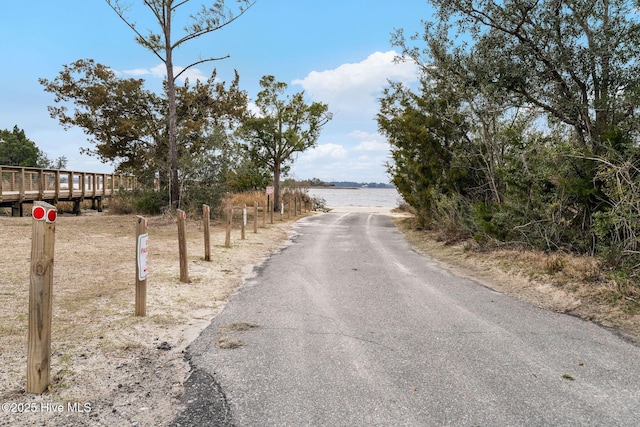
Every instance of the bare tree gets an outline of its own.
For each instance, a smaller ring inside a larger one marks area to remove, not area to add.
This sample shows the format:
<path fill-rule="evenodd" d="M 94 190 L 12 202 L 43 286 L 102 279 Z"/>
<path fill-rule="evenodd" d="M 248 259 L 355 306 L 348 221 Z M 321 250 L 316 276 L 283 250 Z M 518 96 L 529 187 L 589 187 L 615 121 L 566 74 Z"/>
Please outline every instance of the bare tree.
<path fill-rule="evenodd" d="M 130 5 L 117 0 L 104 0 L 134 32 L 138 43 L 152 52 L 165 64 L 167 76 L 166 85 L 168 101 L 169 129 L 168 127 L 170 182 L 170 198 L 171 204 L 174 209 L 178 207 L 180 195 L 177 141 L 176 88 L 176 79 L 189 69 L 199 64 L 228 58 L 229 55 L 218 57 L 210 57 L 193 62 L 175 74 L 173 54 L 175 49 L 192 40 L 225 27 L 243 15 L 248 9 L 254 5 L 256 0 L 236 0 L 237 8 L 233 10 L 225 5 L 225 0 L 216 0 L 208 7 L 203 5 L 199 12 L 189 16 L 190 21 L 183 29 L 183 34 L 174 42 L 173 37 L 173 18 L 179 8 L 187 4 L 191 0 L 143 0 L 144 5 L 151 11 L 159 27 L 158 33 L 150 30 L 145 36 L 127 16 Z"/>

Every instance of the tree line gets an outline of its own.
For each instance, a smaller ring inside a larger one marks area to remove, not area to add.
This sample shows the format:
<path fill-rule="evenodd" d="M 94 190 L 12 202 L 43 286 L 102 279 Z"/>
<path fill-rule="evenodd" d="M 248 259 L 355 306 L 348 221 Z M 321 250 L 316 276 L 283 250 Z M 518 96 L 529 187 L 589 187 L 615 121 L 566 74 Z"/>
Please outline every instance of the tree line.
<path fill-rule="evenodd" d="M 377 124 L 392 146 L 392 158 L 387 169 L 403 198 L 416 210 L 419 226 L 447 230 L 449 237 L 472 237 L 480 243 L 506 244 L 598 255 L 636 280 L 640 261 L 640 161 L 638 108 L 640 97 L 640 27 L 636 2 L 621 0 L 587 0 L 579 2 L 560 0 L 430 0 L 436 11 L 435 20 L 424 22 L 424 32 L 408 36 L 401 30 L 396 31 L 391 42 L 402 51 L 399 61 L 415 61 L 421 71 L 418 88 L 391 82 L 381 98 Z"/>

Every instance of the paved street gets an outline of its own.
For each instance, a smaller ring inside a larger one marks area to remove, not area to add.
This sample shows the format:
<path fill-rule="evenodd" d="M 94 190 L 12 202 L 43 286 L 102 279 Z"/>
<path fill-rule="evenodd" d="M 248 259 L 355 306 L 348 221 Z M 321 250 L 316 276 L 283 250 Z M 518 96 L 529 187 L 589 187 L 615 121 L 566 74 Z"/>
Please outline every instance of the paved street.
<path fill-rule="evenodd" d="M 388 216 L 363 213 L 330 213 L 305 218 L 296 223 L 294 243 L 262 265 L 188 350 L 195 373 L 186 387 L 191 406 L 175 420 L 175 425 L 306 426 L 482 426 L 583 425 L 630 426 L 640 425 L 640 348 L 598 326 L 570 316 L 544 311 L 465 279 L 454 277 L 411 249 Z M 217 348 L 217 341 L 245 344 L 237 348 Z"/>

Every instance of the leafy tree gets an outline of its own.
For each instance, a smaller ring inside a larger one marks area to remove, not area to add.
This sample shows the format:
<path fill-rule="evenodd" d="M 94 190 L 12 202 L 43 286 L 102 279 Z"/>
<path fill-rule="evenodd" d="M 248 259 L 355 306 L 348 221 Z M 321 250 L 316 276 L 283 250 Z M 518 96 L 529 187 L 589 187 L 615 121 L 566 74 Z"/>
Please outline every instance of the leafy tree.
<path fill-rule="evenodd" d="M 63 127 L 68 128 L 78 126 L 88 135 L 92 137 L 89 141 L 96 148 L 82 148 L 82 152 L 96 156 L 104 162 L 113 162 L 119 170 L 141 174 L 148 169 L 155 171 L 158 152 L 164 138 L 164 100 L 144 88 L 144 79 L 121 79 L 108 67 L 89 59 L 77 61 L 69 65 L 65 65 L 57 77 L 51 81 L 43 78 L 39 80 L 47 92 L 54 93 L 56 106 L 50 106 L 49 111 L 52 118 L 57 118 Z M 76 106 L 72 111 L 66 104 L 70 101 Z"/>
<path fill-rule="evenodd" d="M 67 168 L 68 160 L 66 156 L 63 156 L 56 158 L 56 160 L 52 163 L 51 168 L 58 169 L 65 169 Z"/>
<path fill-rule="evenodd" d="M 38 148 L 35 143 L 27 138 L 24 131 L 15 126 L 12 131 L 6 130 L 0 130 L 0 165 L 28 167 L 40 167 L 44 168 L 49 167 L 50 162 L 45 153 Z"/>
<path fill-rule="evenodd" d="M 381 101 L 381 108 L 377 118 L 380 131 L 387 137 L 390 144 L 393 162 L 388 164 L 388 170 L 392 177 L 392 181 L 406 202 L 416 209 L 421 226 L 428 225 L 432 220 L 435 200 L 439 194 L 452 184 L 449 180 L 449 174 L 451 170 L 452 146 L 464 134 L 459 131 L 465 127 L 461 116 L 444 121 L 440 120 L 438 111 L 446 109 L 447 102 L 457 102 L 453 99 L 447 98 L 427 81 L 423 81 L 421 95 L 415 94 L 401 84 L 393 84 L 385 90 Z"/>
<path fill-rule="evenodd" d="M 307 104 L 304 99 L 304 92 L 299 92 L 292 95 L 285 95 L 287 84 L 282 82 L 277 82 L 274 76 L 264 76 L 259 83 L 262 89 L 258 94 L 255 103 L 259 111 L 245 119 L 240 129 L 239 135 L 246 143 L 245 147 L 255 161 L 262 165 L 268 166 L 273 175 L 274 197 L 274 207 L 279 204 L 280 177 L 283 172 L 294 159 L 294 154 L 302 152 L 316 145 L 322 128 L 332 117 L 326 104 L 315 102 Z"/>
<path fill-rule="evenodd" d="M 233 22 L 247 11 L 255 2 L 250 0 L 237 0 L 238 5 L 238 15 L 234 14 L 231 9 L 227 8 L 224 0 L 217 0 L 209 7 L 203 6 L 199 12 L 190 16 L 191 22 L 183 28 L 184 33 L 176 41 L 173 37 L 175 25 L 173 21 L 178 9 L 188 4 L 190 0 L 144 0 L 144 5 L 150 10 L 158 25 L 159 32 L 150 31 L 145 36 L 126 15 L 129 8 L 118 0 L 105 0 L 116 13 L 134 32 L 138 43 L 149 50 L 164 63 L 167 75 L 166 84 L 166 90 L 168 101 L 168 134 L 170 181 L 170 197 L 171 203 L 174 208 L 178 206 L 180 195 L 178 152 L 178 137 L 176 85 L 176 79 L 190 68 L 201 63 L 223 59 L 229 56 L 216 58 L 212 57 L 201 59 L 188 65 L 178 72 L 174 68 L 174 52 L 187 42 L 223 28 Z"/>
<path fill-rule="evenodd" d="M 556 121 L 573 129 L 576 141 L 582 147 L 596 153 L 602 153 L 607 133 L 614 129 L 620 129 L 624 132 L 637 132 L 637 121 L 639 90 L 640 25 L 636 18 L 636 2 L 627 0 L 587 0 L 578 2 L 563 0 L 545 0 L 533 2 L 528 0 L 432 0 L 443 23 L 457 22 L 461 32 L 471 35 L 475 42 L 470 53 L 484 64 L 483 70 L 492 81 L 492 86 L 501 89 L 520 105 L 534 107 L 543 111 Z"/>
<path fill-rule="evenodd" d="M 79 60 L 63 69 L 55 80 L 40 79 L 46 90 L 56 95 L 55 102 L 61 104 L 49 108 L 51 115 L 65 127 L 78 126 L 94 138 L 89 141 L 96 147 L 92 149 L 84 148 L 84 152 L 98 156 L 102 161 L 115 163 L 120 170 L 132 172 L 142 178 L 147 177 L 150 181 L 159 170 L 162 187 L 170 182 L 169 151 L 166 110 L 167 100 L 145 89 L 143 79 L 119 79 L 111 69 L 92 60 Z M 220 162 L 230 164 L 229 153 L 232 146 L 228 140 L 230 131 L 236 128 L 245 114 L 248 101 L 248 95 L 239 88 L 239 75 L 229 84 L 218 80 L 215 71 L 205 83 L 199 81 L 192 85 L 187 81 L 176 89 L 177 105 L 177 131 L 179 167 L 182 179 L 202 181 L 202 174 L 212 173 L 211 162 Z M 71 101 L 76 107 L 71 111 L 67 105 Z M 224 176 L 226 169 L 216 169 Z"/>
<path fill-rule="evenodd" d="M 265 165 L 259 164 L 248 156 L 245 156 L 238 159 L 234 166 L 228 170 L 226 178 L 226 183 L 230 191 L 235 192 L 241 192 L 264 189 L 272 181 L 271 172 Z"/>
<path fill-rule="evenodd" d="M 525 0 L 431 0 L 438 12 L 438 22 L 425 22 L 424 33 L 411 38 L 423 41 L 420 46 L 412 45 L 400 29 L 391 41 L 401 49 L 403 58 L 413 60 L 421 67 L 423 84 L 420 92 L 404 94 L 404 105 L 392 90 L 381 102 L 381 115 L 396 126 L 378 122 L 392 142 L 394 182 L 403 180 L 409 171 L 415 174 L 407 182 L 417 205 L 430 202 L 430 215 L 440 222 L 443 215 L 456 219 L 458 226 L 473 233 L 501 240 L 525 242 L 542 248 L 592 251 L 609 231 L 602 232 L 602 224 L 608 224 L 609 212 L 627 203 L 628 198 L 618 205 L 602 170 L 603 161 L 631 156 L 638 147 L 638 121 L 640 37 L 635 2 L 620 0 L 590 0 L 583 2 L 556 0 L 529 1 Z M 440 153 L 431 138 L 448 123 L 460 123 L 446 150 Z M 427 166 L 437 164 L 430 156 L 437 156 L 444 166 L 444 175 L 424 173 Z M 415 123 L 424 123 L 429 132 L 408 137 L 402 135 L 416 128 Z M 423 108 L 435 99 L 441 100 L 437 108 Z M 594 218 L 598 219 L 601 230 L 594 232 Z M 633 209 L 617 209 L 625 215 Z"/>

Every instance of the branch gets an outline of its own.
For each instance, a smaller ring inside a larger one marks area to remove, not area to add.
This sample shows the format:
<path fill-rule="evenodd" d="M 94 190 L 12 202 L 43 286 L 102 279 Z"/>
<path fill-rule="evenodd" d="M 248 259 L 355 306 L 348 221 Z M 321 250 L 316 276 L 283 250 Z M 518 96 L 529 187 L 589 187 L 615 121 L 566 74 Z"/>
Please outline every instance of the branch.
<path fill-rule="evenodd" d="M 184 72 L 193 67 L 202 63 L 215 61 L 220 60 L 222 60 L 230 57 L 230 55 L 225 55 L 227 56 L 216 58 L 209 58 L 200 60 L 193 63 L 187 66 L 174 76 L 174 81 L 179 78 L 179 76 L 183 74 Z"/>
<path fill-rule="evenodd" d="M 177 41 L 172 47 L 172 49 L 178 47 L 182 44 L 192 39 L 197 38 L 205 34 L 216 31 L 225 27 L 233 22 L 243 15 L 253 6 L 254 6 L 257 0 L 253 0 L 246 8 L 242 8 L 237 16 L 233 16 L 228 20 L 216 25 L 212 25 L 211 21 L 207 22 L 208 21 L 205 17 L 204 21 L 208 24 L 199 30 L 195 29 L 201 26 L 196 24 L 192 27 L 193 31 Z M 186 31 L 189 31 L 189 28 L 185 28 Z"/>
<path fill-rule="evenodd" d="M 163 63 L 167 61 L 158 53 L 156 49 L 151 48 L 151 44 L 146 37 L 141 34 L 136 28 L 135 23 L 131 23 L 125 18 L 124 14 L 124 10 L 119 4 L 118 0 L 105 0 L 106 2 L 124 23 L 133 30 L 137 37 L 139 41 L 139 43 L 151 50 Z M 159 19 L 153 8 L 145 0 L 145 4 L 150 7 L 156 16 L 157 19 Z"/>

